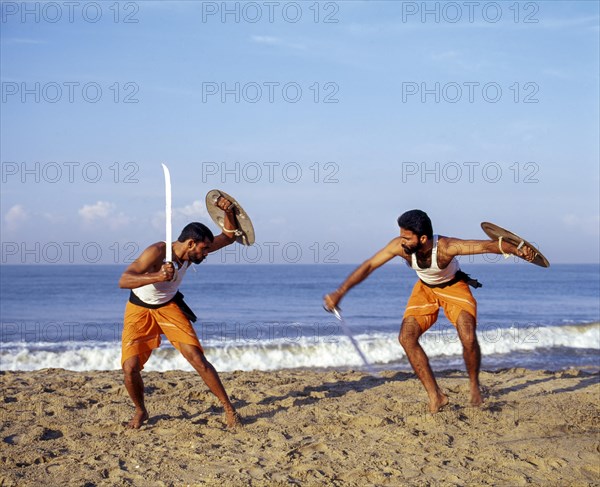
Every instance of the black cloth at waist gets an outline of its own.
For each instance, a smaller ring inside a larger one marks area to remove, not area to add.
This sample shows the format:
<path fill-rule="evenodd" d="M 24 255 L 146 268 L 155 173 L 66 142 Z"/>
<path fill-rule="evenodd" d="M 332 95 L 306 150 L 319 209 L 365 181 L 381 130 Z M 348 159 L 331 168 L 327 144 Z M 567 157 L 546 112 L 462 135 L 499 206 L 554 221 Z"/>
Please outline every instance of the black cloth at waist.
<path fill-rule="evenodd" d="M 135 305 L 150 309 L 158 309 L 172 302 L 178 305 L 181 310 L 188 319 L 192 322 L 196 322 L 197 318 L 193 311 L 189 307 L 183 300 L 184 296 L 181 292 L 177 291 L 177 292 L 173 298 L 167 302 L 160 304 L 150 304 L 143 301 L 131 290 L 130 292 L 129 301 L 130 302 Z"/>
<path fill-rule="evenodd" d="M 433 288 L 444 288 L 451 285 L 455 284 L 458 282 L 463 281 L 472 287 L 477 288 L 482 287 L 482 284 L 478 281 L 476 279 L 472 278 L 461 270 L 459 270 L 451 280 L 440 284 L 435 285 L 429 284 L 422 280 L 420 281 L 428 287 Z"/>

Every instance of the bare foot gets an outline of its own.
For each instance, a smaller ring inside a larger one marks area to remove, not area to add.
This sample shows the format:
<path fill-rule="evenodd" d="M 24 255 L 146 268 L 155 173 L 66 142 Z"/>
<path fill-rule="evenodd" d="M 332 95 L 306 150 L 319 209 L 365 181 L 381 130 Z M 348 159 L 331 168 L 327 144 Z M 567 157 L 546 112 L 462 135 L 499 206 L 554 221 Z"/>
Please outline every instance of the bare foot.
<path fill-rule="evenodd" d="M 435 414 L 439 412 L 445 406 L 449 403 L 448 397 L 443 392 L 439 391 L 434 399 L 435 400 L 430 399 L 429 407 L 431 414 Z"/>
<path fill-rule="evenodd" d="M 226 416 L 227 427 L 233 430 L 243 427 L 242 418 L 237 411 L 233 410 L 226 410 L 225 414 Z"/>
<path fill-rule="evenodd" d="M 139 429 L 144 422 L 149 418 L 148 414 L 146 410 L 136 410 L 135 414 L 131 420 L 127 425 L 128 428 L 133 429 Z"/>
<path fill-rule="evenodd" d="M 480 406 L 484 402 L 481 396 L 480 392 L 479 387 L 475 387 L 471 389 L 471 393 L 470 402 L 472 406 Z"/>

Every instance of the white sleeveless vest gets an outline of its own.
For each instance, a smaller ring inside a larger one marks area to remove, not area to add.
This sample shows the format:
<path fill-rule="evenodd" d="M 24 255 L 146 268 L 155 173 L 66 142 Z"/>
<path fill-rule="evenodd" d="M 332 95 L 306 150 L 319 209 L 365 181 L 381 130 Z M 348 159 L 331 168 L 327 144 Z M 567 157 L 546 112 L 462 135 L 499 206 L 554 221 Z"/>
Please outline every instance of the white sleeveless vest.
<path fill-rule="evenodd" d="M 459 263 L 454 256 L 446 268 L 440 269 L 437 262 L 437 253 L 438 235 L 433 235 L 433 245 L 431 259 L 431 266 L 426 269 L 421 269 L 417 263 L 416 254 L 411 254 L 411 268 L 416 271 L 419 278 L 426 283 L 432 285 L 437 285 L 445 283 L 453 279 L 455 275 L 460 269 Z"/>
<path fill-rule="evenodd" d="M 177 278 L 173 281 L 159 282 L 142 286 L 132 290 L 133 292 L 139 299 L 148 304 L 157 305 L 166 303 L 174 297 L 185 274 L 190 265 L 190 262 L 185 262 L 180 269 L 177 269 Z"/>

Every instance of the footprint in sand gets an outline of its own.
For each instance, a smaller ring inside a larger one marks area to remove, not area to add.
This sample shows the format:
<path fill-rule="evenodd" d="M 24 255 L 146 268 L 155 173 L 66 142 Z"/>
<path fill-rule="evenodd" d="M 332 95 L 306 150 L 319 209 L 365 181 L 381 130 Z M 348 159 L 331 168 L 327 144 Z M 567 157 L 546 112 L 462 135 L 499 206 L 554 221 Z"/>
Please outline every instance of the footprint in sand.
<path fill-rule="evenodd" d="M 247 470 L 247 472 L 253 479 L 258 480 L 262 480 L 266 478 L 266 477 L 264 469 L 256 468 L 257 467 L 252 467 Z"/>
<path fill-rule="evenodd" d="M 302 454 L 318 452 L 323 452 L 329 449 L 327 445 L 323 443 L 317 442 L 318 443 L 314 443 L 306 445 L 298 449 Z"/>
<path fill-rule="evenodd" d="M 177 435 L 179 431 L 180 430 L 173 428 L 158 427 L 154 429 L 154 433 L 164 437 L 169 437 Z"/>

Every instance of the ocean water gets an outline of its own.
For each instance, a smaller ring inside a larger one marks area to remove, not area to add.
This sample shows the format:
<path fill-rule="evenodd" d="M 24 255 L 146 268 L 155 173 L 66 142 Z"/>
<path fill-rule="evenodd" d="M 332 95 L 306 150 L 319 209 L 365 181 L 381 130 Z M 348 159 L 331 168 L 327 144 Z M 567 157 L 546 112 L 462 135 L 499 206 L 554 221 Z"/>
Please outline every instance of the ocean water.
<path fill-rule="evenodd" d="M 195 327 L 209 359 L 219 371 L 248 370 L 270 370 L 300 367 L 362 369 L 362 362 L 337 320 L 322 309 L 322 295 L 335 289 L 356 266 L 350 265 L 202 265 L 188 271 L 181 288 L 187 302 L 200 318 Z M 478 302 L 478 335 L 483 354 L 482 367 L 489 370 L 511 367 L 557 370 L 572 367 L 600 370 L 600 269 L 598 265 L 557 265 L 544 269 L 524 263 L 503 264 L 462 264 L 463 270 L 480 280 L 485 286 L 472 291 Z M 0 265 L 0 370 L 32 370 L 55 367 L 77 370 L 110 370 L 120 368 L 120 343 L 123 311 L 129 292 L 116 286 L 124 266 Z M 364 354 L 375 368 L 409 370 L 410 366 L 397 339 L 404 307 L 417 276 L 403 264 L 388 264 L 371 275 L 369 279 L 348 293 L 341 305 L 346 322 Z M 439 321 L 420 339 L 435 370 L 464 368 L 461 346 L 453 327 L 440 312 Z M 146 370 L 193 370 L 166 339 L 146 364 Z"/>

